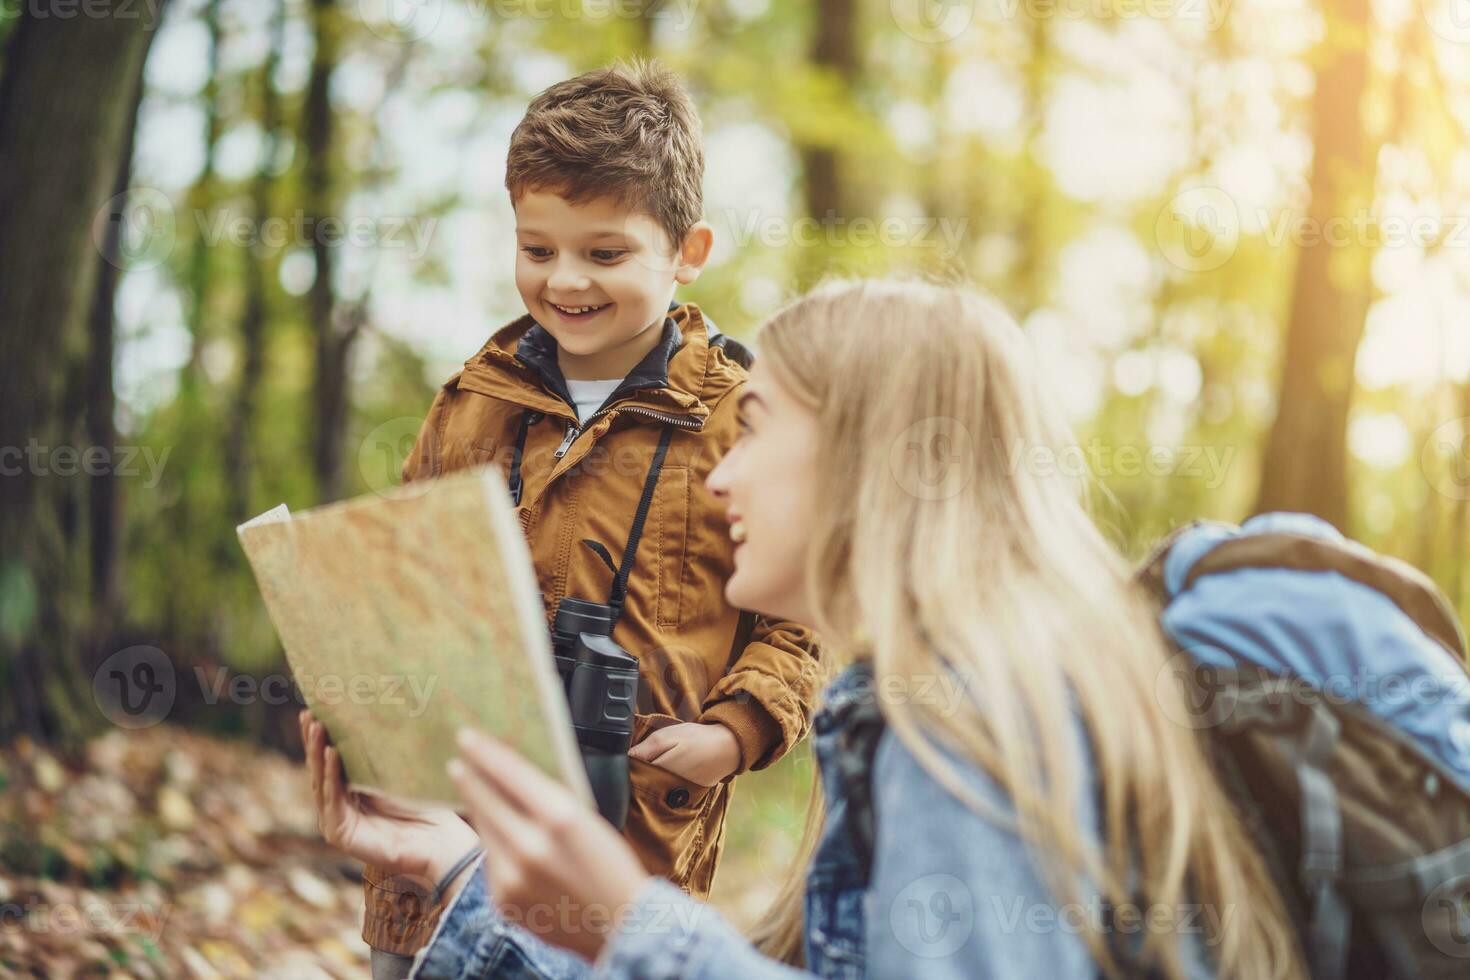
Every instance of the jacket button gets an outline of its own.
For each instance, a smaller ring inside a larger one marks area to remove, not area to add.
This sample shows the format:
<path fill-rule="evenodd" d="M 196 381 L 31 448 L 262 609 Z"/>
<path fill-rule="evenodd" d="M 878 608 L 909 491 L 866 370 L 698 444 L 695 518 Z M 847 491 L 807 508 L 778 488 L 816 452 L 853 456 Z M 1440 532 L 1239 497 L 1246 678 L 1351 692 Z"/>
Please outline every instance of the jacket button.
<path fill-rule="evenodd" d="M 681 808 L 688 804 L 690 797 L 688 790 L 682 787 L 678 787 L 669 791 L 666 797 L 666 801 L 667 805 L 673 808 Z"/>

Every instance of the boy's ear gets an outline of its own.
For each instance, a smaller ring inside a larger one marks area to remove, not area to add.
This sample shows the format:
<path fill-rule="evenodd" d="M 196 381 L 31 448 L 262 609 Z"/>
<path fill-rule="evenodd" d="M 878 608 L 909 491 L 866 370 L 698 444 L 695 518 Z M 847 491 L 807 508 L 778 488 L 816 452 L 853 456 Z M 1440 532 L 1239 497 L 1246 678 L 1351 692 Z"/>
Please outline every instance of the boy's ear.
<path fill-rule="evenodd" d="M 713 229 L 707 222 L 701 220 L 693 225 L 685 235 L 680 251 L 675 276 L 676 282 L 686 285 L 695 281 L 699 276 L 711 253 L 713 242 Z"/>

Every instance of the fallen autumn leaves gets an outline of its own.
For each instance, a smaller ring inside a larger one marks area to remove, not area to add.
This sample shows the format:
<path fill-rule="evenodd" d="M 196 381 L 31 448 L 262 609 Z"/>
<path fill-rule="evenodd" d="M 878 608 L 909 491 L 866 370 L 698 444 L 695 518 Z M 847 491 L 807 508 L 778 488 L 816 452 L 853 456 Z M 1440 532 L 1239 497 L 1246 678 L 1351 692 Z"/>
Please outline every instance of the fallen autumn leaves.
<path fill-rule="evenodd" d="M 47 750 L 23 739 L 0 752 L 0 975 L 67 977 L 363 977 L 367 971 L 367 949 L 359 937 L 362 907 L 360 867 L 319 840 L 305 771 L 281 755 L 249 745 L 161 726 L 138 732 L 113 731 L 88 744 L 82 757 L 64 762 Z"/>

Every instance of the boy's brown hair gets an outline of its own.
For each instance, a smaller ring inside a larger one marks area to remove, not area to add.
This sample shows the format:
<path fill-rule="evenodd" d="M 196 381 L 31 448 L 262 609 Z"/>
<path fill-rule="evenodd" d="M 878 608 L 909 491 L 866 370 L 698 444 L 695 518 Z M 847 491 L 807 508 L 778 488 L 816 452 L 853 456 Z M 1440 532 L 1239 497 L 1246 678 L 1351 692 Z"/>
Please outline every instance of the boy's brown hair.
<path fill-rule="evenodd" d="M 701 123 L 690 96 L 676 75 L 652 60 L 617 63 L 556 84 L 537 95 L 511 136 L 505 183 L 513 201 L 529 189 L 549 189 L 576 203 L 609 194 L 654 216 L 677 249 L 688 231 L 702 216 L 703 139 Z"/>

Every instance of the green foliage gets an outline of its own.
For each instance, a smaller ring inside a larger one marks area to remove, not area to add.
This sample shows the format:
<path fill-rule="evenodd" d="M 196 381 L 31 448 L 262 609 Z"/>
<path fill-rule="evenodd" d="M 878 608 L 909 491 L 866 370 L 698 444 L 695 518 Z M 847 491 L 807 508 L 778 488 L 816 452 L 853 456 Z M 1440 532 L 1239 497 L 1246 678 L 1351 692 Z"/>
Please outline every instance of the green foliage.
<path fill-rule="evenodd" d="M 446 227 L 505 215 L 495 162 L 510 126 L 536 88 L 554 78 L 623 58 L 655 54 L 689 79 L 711 143 L 707 217 L 730 247 L 684 295 L 702 304 L 725 331 L 748 339 L 766 312 L 821 276 L 902 273 L 971 281 L 998 294 L 1061 361 L 1077 360 L 1089 382 L 1059 372 L 1059 398 L 1089 386 L 1097 397 L 1075 416 L 1083 455 L 1098 473 L 1099 520 L 1134 555 L 1173 524 L 1200 516 L 1241 520 L 1255 501 L 1263 442 L 1272 420 L 1299 248 L 1256 222 L 1243 223 L 1228 260 L 1208 268 L 1183 268 L 1168 259 L 1169 236 L 1198 230 L 1160 227 L 1179 191 L 1220 182 L 1219 159 L 1266 144 L 1266 164 L 1310 130 L 1306 79 L 1320 62 L 1314 29 L 1234 8 L 1220 31 L 1112 17 L 1084 25 L 982 12 L 950 43 L 924 43 L 902 33 L 884 1 L 856 0 L 852 75 L 813 62 L 814 7 L 723 1 L 690 7 L 658 4 L 668 15 L 652 24 L 563 3 L 552 18 L 498 16 L 476 3 L 409 47 L 344 14 L 332 104 L 339 141 L 331 157 L 336 194 L 376 212 L 439 219 L 441 232 L 410 272 L 338 284 L 339 311 L 361 300 L 370 314 L 352 361 L 343 465 L 349 494 L 369 489 L 358 452 L 384 421 L 422 417 L 442 376 L 479 341 L 447 354 L 429 316 L 410 333 L 379 321 L 383 301 L 463 287 L 467 266 Z M 233 535 L 237 520 L 284 500 L 296 509 L 318 503 L 310 464 L 317 348 L 305 301 L 311 251 L 301 244 L 257 250 L 201 237 L 211 216 L 248 214 L 254 174 L 234 163 L 203 174 L 176 195 L 178 240 L 159 278 L 183 308 L 189 357 L 142 402 L 123 408 L 124 440 L 171 452 L 159 485 L 126 484 L 122 560 L 128 631 L 193 660 L 255 671 L 277 669 L 280 653 Z M 1419 450 L 1440 423 L 1470 410 L 1448 377 L 1360 392 L 1353 416 L 1400 416 L 1411 447 L 1389 464 L 1352 458 L 1353 533 L 1424 566 L 1470 608 L 1463 566 L 1466 504 L 1434 489 Z M 1188 112 L 1166 170 L 1136 151 L 1156 176 L 1145 192 L 1076 192 L 1075 156 L 1090 144 L 1059 140 L 1052 118 L 1079 85 L 1094 85 L 1098 104 L 1130 78 L 1129 38 L 1141 38 L 1177 59 Z M 1380 180 L 1375 207 L 1411 185 L 1418 195 L 1449 181 L 1464 134 L 1453 116 L 1453 94 L 1408 23 L 1385 28 L 1383 47 L 1409 64 L 1375 53 L 1365 121 L 1407 164 Z M 286 50 L 275 83 L 283 115 L 270 212 L 288 220 L 305 201 L 303 131 L 305 59 Z M 215 98 L 222 150 L 261 121 L 264 48 L 242 62 L 241 45 L 209 86 L 190 96 L 150 91 L 151 106 Z M 236 415 L 245 354 L 240 329 L 255 260 L 264 284 L 263 370 L 241 468 L 224 437 Z M 437 162 L 413 156 L 416 131 L 445 105 L 458 105 L 456 163 L 468 171 L 427 186 L 413 171 Z M 477 294 L 485 334 L 517 309 L 502 222 L 489 253 L 471 262 L 505 289 Z M 1236 197 L 1241 213 L 1299 216 L 1310 176 L 1307 156 L 1280 167 L 1277 196 Z M 808 216 L 803 157 L 815 151 L 835 154 L 842 214 Z M 748 205 L 717 184 L 748 135 L 769 150 L 739 166 L 759 171 L 760 205 Z M 934 231 L 872 242 L 856 229 L 891 218 L 946 220 L 961 233 L 949 249 Z M 1254 36 L 1288 35 L 1263 62 L 1244 58 Z M 1344 289 L 1382 297 L 1358 260 Z M 244 4 L 222 3 L 226 39 L 245 24 Z M 802 219 L 818 219 L 817 241 L 791 240 Z M 303 10 L 288 5 L 289 37 L 307 31 Z M 238 471 L 244 471 L 246 513 L 231 511 Z M 146 316 L 123 330 L 144 334 L 155 327 Z M 1133 283 L 1127 297 L 1110 293 L 1116 281 Z M 1010 118 L 986 114 L 1014 102 Z M 344 247 L 338 264 L 363 257 Z"/>

